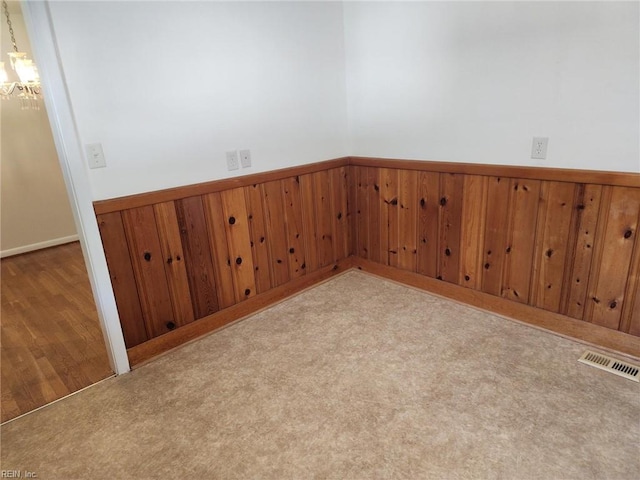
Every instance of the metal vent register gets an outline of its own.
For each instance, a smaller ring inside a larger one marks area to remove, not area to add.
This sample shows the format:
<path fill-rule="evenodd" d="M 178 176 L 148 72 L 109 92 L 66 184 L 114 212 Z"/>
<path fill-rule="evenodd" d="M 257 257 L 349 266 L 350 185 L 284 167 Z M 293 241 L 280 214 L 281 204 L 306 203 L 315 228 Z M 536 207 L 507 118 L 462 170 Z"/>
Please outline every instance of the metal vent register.
<path fill-rule="evenodd" d="M 640 383 L 640 367 L 594 352 L 586 351 L 578 361 L 585 364 L 593 366 L 600 369 Z"/>

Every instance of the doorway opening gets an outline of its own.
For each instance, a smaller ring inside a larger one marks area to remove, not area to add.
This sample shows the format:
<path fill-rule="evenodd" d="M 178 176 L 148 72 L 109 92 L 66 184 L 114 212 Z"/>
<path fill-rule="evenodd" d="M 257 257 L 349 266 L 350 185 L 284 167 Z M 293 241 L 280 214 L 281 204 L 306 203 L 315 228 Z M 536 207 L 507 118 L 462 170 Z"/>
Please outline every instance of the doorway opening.
<path fill-rule="evenodd" d="M 44 104 L 39 100 L 40 110 L 21 110 L 20 101 L 10 99 L 0 103 L 2 200 L 0 248 L 2 255 L 0 338 L 2 407 L 0 421 L 7 421 L 113 375 L 71 209 Z M 19 2 L 8 2 L 12 26 L 20 50 L 30 53 L 27 34 Z M 12 50 L 8 26 L 3 21 L 0 56 Z"/>

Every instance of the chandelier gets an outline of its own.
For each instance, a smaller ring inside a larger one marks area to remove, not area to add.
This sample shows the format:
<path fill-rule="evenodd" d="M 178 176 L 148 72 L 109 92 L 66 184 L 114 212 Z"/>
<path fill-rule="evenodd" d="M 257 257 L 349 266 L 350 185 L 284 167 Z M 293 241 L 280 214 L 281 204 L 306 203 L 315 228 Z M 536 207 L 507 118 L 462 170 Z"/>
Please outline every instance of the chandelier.
<path fill-rule="evenodd" d="M 22 109 L 39 109 L 39 104 L 38 100 L 41 93 L 41 86 L 37 68 L 32 59 L 28 58 L 26 53 L 18 51 L 10 18 L 8 9 L 7 2 L 3 0 L 2 4 L 9 30 L 14 51 L 8 53 L 12 69 L 18 77 L 19 81 L 10 81 L 4 66 L 4 62 L 0 62 L 0 96 L 2 99 L 15 98 L 20 100 Z"/>

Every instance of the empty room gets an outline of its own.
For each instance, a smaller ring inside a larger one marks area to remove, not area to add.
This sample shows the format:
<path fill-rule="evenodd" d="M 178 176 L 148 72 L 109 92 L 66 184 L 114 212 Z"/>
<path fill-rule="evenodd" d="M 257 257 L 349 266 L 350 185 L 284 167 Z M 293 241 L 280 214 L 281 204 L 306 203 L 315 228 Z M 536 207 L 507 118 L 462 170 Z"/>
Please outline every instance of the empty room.
<path fill-rule="evenodd" d="M 44 305 L 37 290 L 22 297 L 2 279 L 2 381 L 20 382 L 25 361 L 7 341 L 22 338 L 4 313 L 32 303 L 40 305 L 25 345 L 45 345 L 62 304 L 73 326 L 73 308 L 91 310 L 103 339 L 101 373 L 72 391 L 15 409 L 0 427 L 2 477 L 62 479 L 105 478 L 369 479 L 374 478 L 635 479 L 640 476 L 640 4 L 636 2 L 462 2 L 26 1 L 9 7 L 2 35 L 13 40 L 3 54 L 2 181 L 20 194 L 18 166 L 34 160 L 29 139 L 5 150 L 4 140 L 21 129 L 5 111 L 12 101 L 47 115 L 65 198 L 72 219 L 73 261 L 54 254 L 53 266 L 40 266 L 41 276 L 64 279 L 67 262 L 86 267 L 85 294 L 52 295 L 58 301 Z M 64 366 L 60 378 L 77 378 L 87 362 Z M 82 358 L 89 341 L 84 333 L 69 351 Z M 9 16 L 24 18 L 24 29 L 12 28 Z M 2 401 L 20 403 L 3 385 Z M 50 363 L 66 349 L 52 349 Z M 36 397 L 24 387 L 20 398 Z M 40 363 L 39 350 L 27 356 Z"/>

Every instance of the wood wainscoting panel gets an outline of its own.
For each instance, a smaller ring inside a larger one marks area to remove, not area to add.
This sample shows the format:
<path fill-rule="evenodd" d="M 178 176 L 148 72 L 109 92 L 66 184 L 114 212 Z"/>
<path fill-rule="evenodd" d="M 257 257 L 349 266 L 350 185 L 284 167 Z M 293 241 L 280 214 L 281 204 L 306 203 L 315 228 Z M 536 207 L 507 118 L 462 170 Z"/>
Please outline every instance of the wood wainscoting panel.
<path fill-rule="evenodd" d="M 122 212 L 125 231 L 129 248 L 134 275 L 140 300 L 144 323 L 149 337 L 154 337 L 172 330 L 175 326 L 175 321 L 167 279 L 165 274 L 164 263 L 153 206 L 139 207 Z"/>
<path fill-rule="evenodd" d="M 225 216 L 223 210 L 221 192 L 215 192 L 203 196 L 208 235 L 210 242 L 211 256 L 215 280 L 217 300 L 220 309 L 229 307 L 235 303 L 235 291 L 233 287 L 233 274 L 231 268 L 231 257 L 229 251 L 226 235 L 220 234 L 225 231 L 228 220 Z"/>
<path fill-rule="evenodd" d="M 301 194 L 303 222 L 304 238 L 305 270 L 312 272 L 318 269 L 319 262 L 318 257 L 318 249 L 317 230 L 315 206 L 315 192 L 314 179 L 312 174 L 300 175 Z"/>
<path fill-rule="evenodd" d="M 369 270 L 405 272 L 397 277 L 447 290 L 461 298 L 495 305 L 499 312 L 533 316 L 541 327 L 553 329 L 554 321 L 565 325 L 563 335 L 597 332 L 587 340 L 613 345 L 602 332 L 611 330 L 615 339 L 640 336 L 640 243 L 637 232 L 640 215 L 640 174 L 349 157 L 315 164 L 94 203 L 127 346 L 134 362 L 230 321 L 253 307 L 325 277 L 335 265 L 345 269 L 351 258 L 365 262 Z"/>
<path fill-rule="evenodd" d="M 329 171 L 331 183 L 331 191 L 333 195 L 332 202 L 332 211 L 334 239 L 334 261 L 338 261 L 342 259 L 347 258 L 350 254 L 349 236 L 348 195 L 349 182 L 347 167 L 339 167 Z"/>
<path fill-rule="evenodd" d="M 440 174 L 431 172 L 418 172 L 418 194 L 420 207 L 418 215 L 417 238 L 418 251 L 417 256 L 417 272 L 428 277 L 434 278 L 438 275 L 439 241 L 440 237 L 439 232 L 440 202 Z M 484 220 L 484 209 L 481 213 Z"/>
<path fill-rule="evenodd" d="M 364 224 L 359 227 L 364 231 L 366 242 L 363 241 L 362 254 L 373 261 L 380 262 L 382 258 L 388 256 L 388 253 L 383 254 L 381 247 L 381 233 L 387 230 L 381 228 L 380 222 L 382 206 L 380 187 L 379 174 L 378 169 L 374 168 L 361 169 L 366 178 L 360 185 L 360 196 L 357 198 L 362 198 L 366 205 L 362 205 L 365 213 Z M 366 194 L 366 198 L 362 197 Z"/>
<path fill-rule="evenodd" d="M 265 298 L 279 298 L 280 292 L 289 292 L 301 285 L 298 279 L 320 271 L 325 273 L 311 277 L 318 281 L 350 255 L 349 199 L 350 171 L 344 160 L 326 162 L 323 169 L 319 164 L 250 176 L 256 183 L 251 184 L 244 178 L 186 187 L 97 203 L 96 211 L 105 211 L 97 215 L 127 348 L 132 352 L 129 359 L 134 363 L 152 351 L 156 353 L 180 339 L 225 323 L 237 315 L 229 313 L 249 311 L 238 306 L 260 295 L 261 301 L 250 303 L 263 305 Z M 114 212 L 114 207 L 126 207 Z M 173 340 L 164 339 L 170 333 Z"/>
<path fill-rule="evenodd" d="M 602 241 L 598 247 L 601 252 L 599 256 L 599 265 L 589 283 L 590 316 L 585 319 L 597 324 L 615 329 L 620 328 L 626 288 L 629 279 L 636 235 L 640 208 L 640 189 L 634 189 L 622 187 L 612 187 L 607 204 L 603 205 L 605 211 L 601 217 Z"/>
<path fill-rule="evenodd" d="M 572 216 L 575 209 L 573 204 L 575 196 L 575 184 L 564 182 L 543 182 L 541 190 L 541 200 L 538 215 L 540 228 L 536 240 L 536 252 L 533 272 L 531 301 L 533 305 L 550 311 L 559 312 L 563 293 L 566 261 L 570 248 L 570 227 L 572 223 Z"/>
<path fill-rule="evenodd" d="M 470 288 L 481 289 L 482 270 L 483 266 L 484 236 L 486 225 L 486 219 L 485 215 L 488 190 L 488 177 L 475 175 L 464 175 L 460 248 L 460 260 L 458 284 Z"/>
<path fill-rule="evenodd" d="M 511 179 L 510 188 L 508 221 L 507 230 L 507 245 L 505 251 L 505 261 L 503 270 L 502 289 L 501 295 L 512 300 L 523 303 L 530 303 L 530 291 L 536 229 L 538 217 L 538 208 L 541 185 L 541 181 L 524 179 Z"/>
<path fill-rule="evenodd" d="M 410 271 L 416 271 L 417 267 L 417 224 L 419 204 L 418 198 L 417 183 L 418 177 L 417 172 L 409 170 L 400 170 L 398 180 L 399 187 L 398 196 L 398 238 L 399 242 L 398 249 L 398 264 L 399 268 Z"/>
<path fill-rule="evenodd" d="M 176 201 L 176 209 L 183 247 L 195 317 L 201 318 L 219 310 L 214 271 L 211 252 L 211 248 L 202 197 L 196 196 Z M 213 237 L 224 237 L 224 230 L 213 232 Z"/>
<path fill-rule="evenodd" d="M 306 270 L 304 227 L 299 176 L 286 179 L 282 179 L 282 184 L 284 197 L 285 217 L 285 221 L 287 236 L 287 243 L 289 258 L 288 264 L 290 278 L 295 278 L 305 274 Z"/>
<path fill-rule="evenodd" d="M 317 240 L 317 247 L 319 267 L 323 267 L 331 264 L 334 260 L 334 229 L 332 200 L 333 196 L 331 190 L 330 176 L 328 171 L 320 171 L 313 174 L 315 191 L 315 209 Z"/>
<path fill-rule="evenodd" d="M 171 201 L 153 205 L 159 236 L 161 249 L 163 254 L 165 273 L 167 277 L 176 326 L 181 326 L 191 322 L 196 318 L 190 296 L 189 279 L 186 266 L 184 251 L 182 245 L 182 239 L 174 202 Z"/>
<path fill-rule="evenodd" d="M 356 231 L 356 255 L 366 259 L 370 257 L 369 235 L 370 225 L 368 220 L 369 214 L 369 206 L 368 183 L 369 179 L 366 167 L 355 168 L 354 172 L 356 192 L 356 209 L 355 213 Z"/>
<path fill-rule="evenodd" d="M 228 251 L 230 260 L 236 304 L 256 294 L 256 285 L 248 221 L 248 216 L 244 191 L 241 187 L 221 192 L 221 196 L 224 218 L 226 218 L 225 229 Z"/>
<path fill-rule="evenodd" d="M 293 295 L 351 269 L 353 265 L 352 258 L 348 257 L 335 264 L 328 265 L 250 298 L 245 301 L 224 309 L 164 335 L 151 339 L 132 348 L 128 349 L 129 360 L 134 367 L 154 357 L 253 314 L 271 306 Z"/>
<path fill-rule="evenodd" d="M 262 199 L 266 222 L 268 243 L 269 241 L 271 263 L 270 268 L 272 286 L 278 286 L 284 284 L 290 280 L 288 261 L 287 236 L 284 212 L 284 201 L 281 180 L 275 180 L 263 184 L 262 189 L 263 195 Z"/>
<path fill-rule="evenodd" d="M 437 278 L 453 283 L 458 283 L 460 263 L 461 225 L 462 218 L 464 175 L 452 173 L 440 173 L 440 200 L 438 258 Z"/>
<path fill-rule="evenodd" d="M 260 185 L 257 184 L 244 187 L 246 201 L 248 222 L 249 226 L 250 243 L 252 250 L 256 291 L 258 293 L 266 292 L 272 287 L 270 271 L 271 259 L 267 239 L 266 223 L 262 206 L 262 195 Z"/>
<path fill-rule="evenodd" d="M 149 338 L 144 321 L 140 321 L 143 317 L 129 249 L 124 229 L 121 212 L 112 212 L 98 215 L 97 220 L 109 271 L 126 347 L 129 348 L 144 342 Z"/>
<path fill-rule="evenodd" d="M 577 190 L 577 197 L 576 208 L 577 218 L 575 246 L 573 252 L 572 264 L 568 273 L 566 298 L 561 312 L 574 318 L 580 319 L 584 318 L 585 305 L 587 301 L 587 290 L 594 249 L 598 218 L 600 209 L 603 185 L 579 184 Z"/>
<path fill-rule="evenodd" d="M 637 332 L 640 302 L 636 300 L 639 248 L 635 239 L 640 213 L 640 175 L 631 173 L 571 171 L 551 169 L 387 160 L 355 157 L 351 159 L 357 211 L 354 230 L 357 238 L 356 255 L 360 258 L 463 286 L 512 301 L 624 332 Z M 415 245 L 415 262 L 411 252 Z M 379 242 L 380 255 L 375 254 Z"/>
<path fill-rule="evenodd" d="M 509 223 L 509 204 L 508 199 L 511 192 L 509 179 L 498 177 L 489 177 L 488 182 L 484 244 L 484 249 L 482 253 L 483 262 L 482 283 L 482 291 L 495 295 L 500 296 L 502 292 L 503 271 L 508 243 L 509 233 L 508 229 Z"/>

